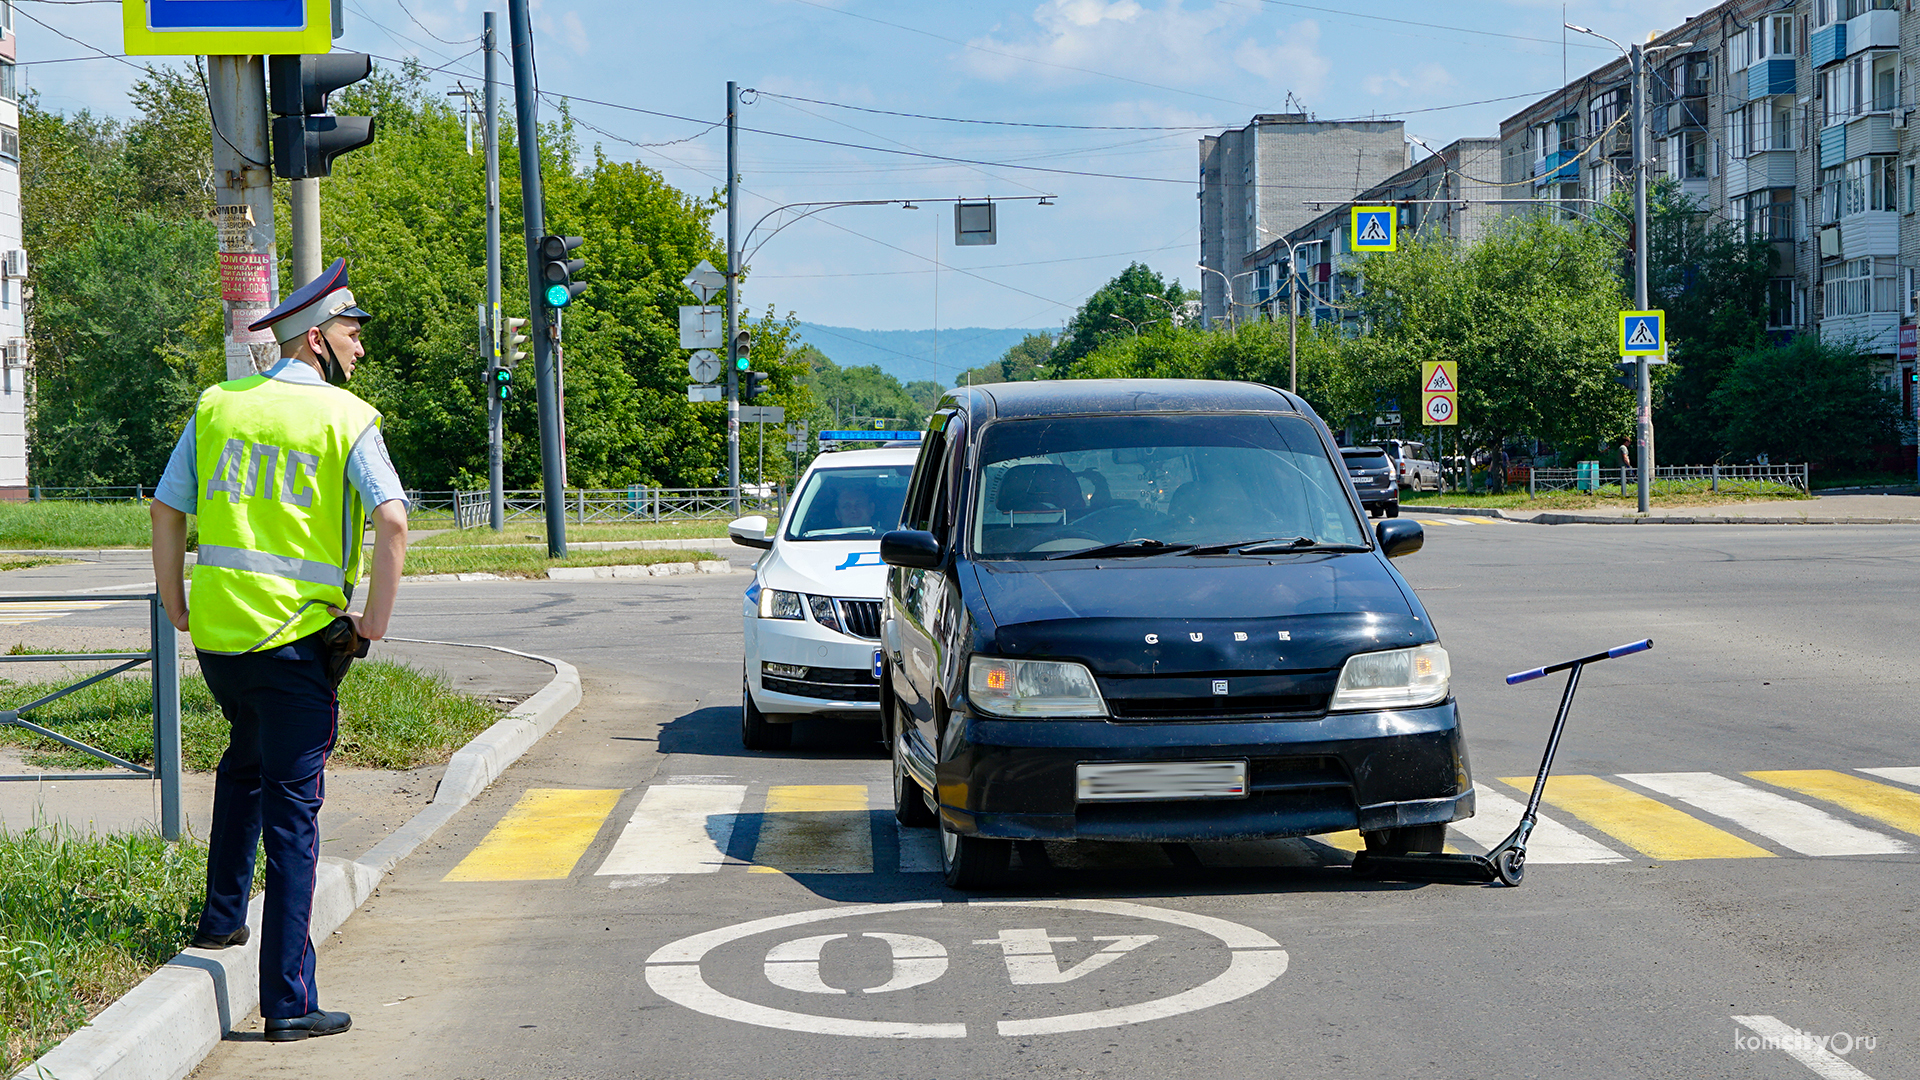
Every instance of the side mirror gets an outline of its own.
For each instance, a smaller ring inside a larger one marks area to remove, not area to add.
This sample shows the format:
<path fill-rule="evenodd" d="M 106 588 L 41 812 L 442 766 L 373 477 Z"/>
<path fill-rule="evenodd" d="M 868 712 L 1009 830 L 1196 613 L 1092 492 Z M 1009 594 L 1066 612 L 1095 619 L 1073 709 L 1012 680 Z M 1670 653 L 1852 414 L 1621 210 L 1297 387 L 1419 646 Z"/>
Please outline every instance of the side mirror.
<path fill-rule="evenodd" d="M 735 520 L 728 525 L 728 534 L 734 543 L 751 548 L 770 549 L 773 545 L 773 540 L 768 535 L 769 522 L 765 515 L 750 515 Z"/>
<path fill-rule="evenodd" d="M 886 565 L 923 569 L 938 569 L 942 560 L 941 547 L 936 537 L 930 532 L 911 530 L 894 530 L 881 536 L 880 551 L 882 560 Z"/>
<path fill-rule="evenodd" d="M 1424 530 L 1418 522 L 1404 519 L 1388 519 L 1380 522 L 1376 527 L 1375 532 L 1382 551 L 1390 559 L 1412 554 L 1421 550 L 1424 543 Z"/>

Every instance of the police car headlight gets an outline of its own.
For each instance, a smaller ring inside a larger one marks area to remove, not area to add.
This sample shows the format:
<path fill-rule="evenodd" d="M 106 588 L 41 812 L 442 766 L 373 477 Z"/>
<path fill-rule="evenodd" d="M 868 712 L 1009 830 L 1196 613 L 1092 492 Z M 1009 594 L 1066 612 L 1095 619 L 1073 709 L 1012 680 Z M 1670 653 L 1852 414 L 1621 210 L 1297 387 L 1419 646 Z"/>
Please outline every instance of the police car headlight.
<path fill-rule="evenodd" d="M 759 614 L 761 618 L 799 620 L 804 618 L 801 595 L 797 593 L 770 589 L 763 589 L 761 593 Z"/>
<path fill-rule="evenodd" d="M 1436 643 L 1411 648 L 1358 654 L 1349 658 L 1343 667 L 1329 707 L 1332 711 L 1424 706 L 1445 700 L 1449 692 L 1450 664 L 1447 652 Z"/>
<path fill-rule="evenodd" d="M 827 629 L 839 632 L 844 632 L 838 618 L 833 600 L 829 597 L 808 594 L 806 599 L 815 622 Z"/>
<path fill-rule="evenodd" d="M 978 710 L 994 715 L 1013 718 L 1103 717 L 1107 711 L 1092 675 L 1084 665 L 1072 662 L 1018 660 L 978 656 L 971 658 L 968 683 L 970 699 Z"/>

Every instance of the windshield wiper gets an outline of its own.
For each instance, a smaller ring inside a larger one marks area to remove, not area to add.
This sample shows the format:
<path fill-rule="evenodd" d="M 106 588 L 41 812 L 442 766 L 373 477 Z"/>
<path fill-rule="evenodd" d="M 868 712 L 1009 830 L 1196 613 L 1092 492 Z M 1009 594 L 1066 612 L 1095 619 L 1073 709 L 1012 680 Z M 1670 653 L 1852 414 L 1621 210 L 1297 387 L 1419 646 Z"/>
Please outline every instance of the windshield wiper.
<path fill-rule="evenodd" d="M 1140 538 L 1101 545 L 1081 550 L 1060 553 L 1047 556 L 1047 560 L 1053 560 L 1107 556 L 1146 556 L 1189 551 L 1194 545 L 1163 542 L 1152 538 Z"/>
<path fill-rule="evenodd" d="M 1195 547 L 1183 553 L 1190 556 L 1227 554 L 1258 555 L 1312 551 L 1356 552 L 1369 550 L 1365 546 L 1341 543 L 1325 543 L 1306 536 L 1257 539 Z"/>

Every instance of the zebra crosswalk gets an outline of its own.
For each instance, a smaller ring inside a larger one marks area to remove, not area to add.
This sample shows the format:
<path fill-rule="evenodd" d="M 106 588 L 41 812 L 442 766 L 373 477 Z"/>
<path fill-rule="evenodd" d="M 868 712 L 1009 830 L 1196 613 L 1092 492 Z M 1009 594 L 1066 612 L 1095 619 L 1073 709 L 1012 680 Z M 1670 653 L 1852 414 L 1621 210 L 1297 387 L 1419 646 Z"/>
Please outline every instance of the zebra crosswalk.
<path fill-rule="evenodd" d="M 1425 527 L 1446 527 L 1470 525 L 1483 525 L 1506 524 L 1502 519 L 1467 515 L 1451 515 L 1443 517 L 1415 517 L 1411 519 Z"/>
<path fill-rule="evenodd" d="M 936 831 L 900 828 L 893 819 L 889 783 L 753 784 L 729 776 L 668 777 L 644 787 L 608 846 L 599 844 L 628 790 L 530 788 L 443 880 L 451 882 L 553 881 L 573 878 L 594 851 L 605 850 L 589 877 L 617 879 L 735 872 L 798 875 L 938 872 L 940 863 Z M 1920 767 L 1887 767 L 1850 770 L 1768 770 L 1729 775 L 1707 772 L 1636 772 L 1609 776 L 1571 775 L 1550 778 L 1528 852 L 1529 864 L 1617 865 L 1629 862 L 1896 855 L 1913 853 L 1920 831 Z M 1363 843 L 1351 832 L 1297 839 L 1231 844 L 1048 844 L 1032 855 L 1058 868 L 1143 869 L 1174 867 L 1311 867 L 1344 865 Z M 1484 853 L 1500 843 L 1518 820 L 1533 778 L 1511 777 L 1477 787 L 1478 815 L 1450 827 L 1448 850 Z"/>
<path fill-rule="evenodd" d="M 30 601 L 0 604 L 0 626 L 20 625 L 53 619 L 85 611 L 91 611 L 112 606 L 116 601 L 83 601 L 50 602 Z"/>

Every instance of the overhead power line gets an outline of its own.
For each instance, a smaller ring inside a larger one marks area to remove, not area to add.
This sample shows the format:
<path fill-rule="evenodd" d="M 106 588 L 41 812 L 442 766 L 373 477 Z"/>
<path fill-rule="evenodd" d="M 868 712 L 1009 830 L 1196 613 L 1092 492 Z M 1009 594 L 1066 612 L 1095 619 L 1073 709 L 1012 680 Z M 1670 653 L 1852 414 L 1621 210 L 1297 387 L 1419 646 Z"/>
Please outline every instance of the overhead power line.
<path fill-rule="evenodd" d="M 951 117 L 880 109 L 844 103 L 776 93 L 771 91 L 752 89 L 742 92 L 777 98 L 881 115 L 963 124 L 1066 130 L 1111 131 L 1174 131 L 1209 130 L 1222 126 L 1217 124 L 1149 126 L 1143 125 L 1091 125 L 1013 121 Z"/>
<path fill-rule="evenodd" d="M 1476 29 L 1367 14 L 1349 9 L 1338 9 L 1293 2 L 1289 0 L 1261 0 L 1271 6 L 1303 10 L 1349 18 L 1363 19 L 1409 26 L 1533 43 L 1604 49 L 1604 46 Z"/>

